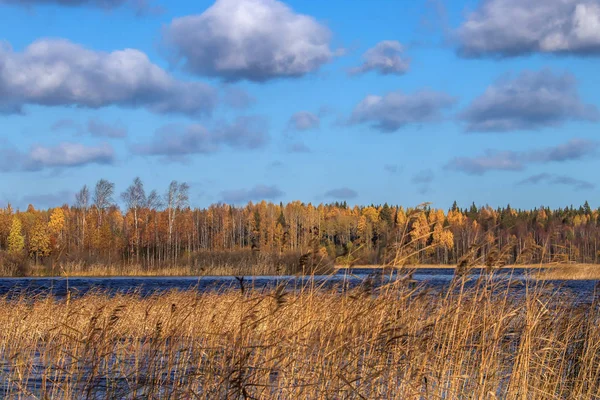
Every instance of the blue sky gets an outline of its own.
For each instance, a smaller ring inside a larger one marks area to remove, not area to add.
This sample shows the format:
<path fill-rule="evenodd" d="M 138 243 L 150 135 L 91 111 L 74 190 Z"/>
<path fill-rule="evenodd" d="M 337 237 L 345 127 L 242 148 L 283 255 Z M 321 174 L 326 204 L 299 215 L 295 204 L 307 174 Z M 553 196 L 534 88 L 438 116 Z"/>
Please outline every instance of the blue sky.
<path fill-rule="evenodd" d="M 201 207 L 221 201 L 242 204 L 250 200 L 325 202 L 346 200 L 351 204 L 390 203 L 411 206 L 427 201 L 446 209 L 455 200 L 464 207 L 471 203 L 520 207 L 577 205 L 588 199 L 594 207 L 600 192 L 595 175 L 600 166 L 597 149 L 600 114 L 600 81 L 597 76 L 600 47 L 600 0 L 376 1 L 315 1 L 237 0 L 164 2 L 151 0 L 0 0 L 0 204 L 54 206 L 73 201 L 73 194 L 84 184 L 92 186 L 100 177 L 114 182 L 119 193 L 138 175 L 148 188 L 163 192 L 172 179 L 190 183 L 192 205 Z"/>

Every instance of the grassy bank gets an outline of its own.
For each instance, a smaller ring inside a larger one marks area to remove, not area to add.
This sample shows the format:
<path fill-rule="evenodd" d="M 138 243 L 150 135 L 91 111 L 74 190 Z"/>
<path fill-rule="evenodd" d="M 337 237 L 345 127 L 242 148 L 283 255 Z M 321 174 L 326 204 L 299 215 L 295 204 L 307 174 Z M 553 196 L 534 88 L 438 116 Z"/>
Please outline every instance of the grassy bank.
<path fill-rule="evenodd" d="M 539 279 L 546 280 L 600 280 L 600 265 L 588 264 L 575 264 L 571 265 L 557 265 L 541 270 L 534 275 Z"/>
<path fill-rule="evenodd" d="M 283 266 L 279 268 L 263 264 L 236 264 L 212 264 L 201 266 L 190 265 L 168 266 L 149 268 L 139 265 L 111 265 L 95 264 L 87 265 L 73 262 L 61 264 L 53 269 L 40 265 L 33 265 L 28 267 L 26 276 L 35 277 L 64 276 L 77 277 L 102 277 L 135 276 L 139 277 L 182 276 L 239 276 L 294 275 L 303 273 L 301 269 L 296 269 Z M 546 280 L 600 280 L 600 264 L 525 264 L 523 265 L 509 265 L 502 267 L 508 269 L 514 268 L 531 270 L 534 277 Z M 456 269 L 456 265 L 434 264 L 419 264 L 401 267 L 407 269 Z M 318 267 L 317 271 L 323 274 L 329 274 L 341 269 L 347 269 L 349 266 L 337 265 L 333 267 L 329 266 Z M 391 269 L 396 267 L 380 265 L 353 265 L 350 269 Z M 488 268 L 484 265 L 476 265 L 468 267 L 475 270 Z"/>
<path fill-rule="evenodd" d="M 597 304 L 576 304 L 567 294 L 555 292 L 541 281 L 530 287 L 525 297 L 510 296 L 512 282 L 493 280 L 486 276 L 466 290 L 465 278 L 456 278 L 449 290 L 438 294 L 400 282 L 377 290 L 367 286 L 344 292 L 311 288 L 288 293 L 278 289 L 263 293 L 250 290 L 218 293 L 173 292 L 142 298 L 134 294 L 110 296 L 99 293 L 66 300 L 43 298 L 0 299 L 0 397 L 45 398 L 312 398 L 316 399 L 355 398 L 417 399 L 421 398 L 536 399 L 570 398 L 591 399 L 600 396 L 600 311 Z"/>
<path fill-rule="evenodd" d="M 554 264 L 524 264 L 504 265 L 503 268 L 534 269 L 544 269 L 564 267 L 570 268 L 573 270 L 584 268 L 585 269 L 591 269 L 598 268 L 600 271 L 600 264 L 585 264 L 581 263 L 561 264 L 552 263 Z M 456 269 L 456 264 L 416 264 L 414 265 L 405 265 L 401 268 L 422 269 L 427 269 L 431 268 L 438 269 Z M 372 264 L 368 265 L 352 265 L 351 268 L 360 269 L 369 269 L 390 268 L 394 267 L 383 265 Z M 488 268 L 487 266 L 482 264 L 483 265 L 475 265 L 469 266 L 469 268 L 480 269 L 484 269 Z M 336 265 L 335 269 L 342 269 L 349 268 L 348 266 L 340 265 Z"/>
<path fill-rule="evenodd" d="M 131 262 L 127 263 L 118 262 L 104 263 L 93 260 L 57 260 L 47 259 L 45 263 L 34 264 L 29 256 L 22 254 L 13 255 L 0 252 L 0 276 L 9 277 L 38 277 L 61 276 L 81 277 L 92 276 L 100 277 L 119 276 L 238 276 L 295 275 L 326 274 L 334 272 L 333 261 L 326 256 L 317 252 L 299 253 L 269 253 L 243 250 L 235 252 L 212 252 L 191 254 L 181 257 L 175 263 L 148 264 Z"/>
<path fill-rule="evenodd" d="M 514 268 L 518 269 L 537 270 L 542 271 L 536 276 L 548 279 L 574 280 L 581 279 L 600 279 L 600 264 L 591 264 L 577 263 L 561 264 L 554 263 L 550 264 L 526 264 L 506 265 L 502 267 L 508 269 Z M 437 264 L 418 264 L 402 266 L 401 268 L 417 269 L 456 269 L 457 265 Z M 395 268 L 391 266 L 377 265 L 353 265 L 351 269 L 370 269 Z M 468 268 L 475 269 L 487 269 L 487 265 L 473 265 Z M 350 267 L 342 265 L 336 265 L 334 269 L 345 269 Z"/>

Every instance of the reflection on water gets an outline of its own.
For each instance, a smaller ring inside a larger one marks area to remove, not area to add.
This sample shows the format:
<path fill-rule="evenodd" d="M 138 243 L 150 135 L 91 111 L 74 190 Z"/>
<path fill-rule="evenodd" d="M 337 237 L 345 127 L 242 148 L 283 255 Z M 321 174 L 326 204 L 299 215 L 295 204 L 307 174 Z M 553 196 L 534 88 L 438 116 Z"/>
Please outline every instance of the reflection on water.
<path fill-rule="evenodd" d="M 93 289 L 111 293 L 135 292 L 145 295 L 167 290 L 196 290 L 201 291 L 235 289 L 240 287 L 258 289 L 270 288 L 283 283 L 290 289 L 302 287 L 308 284 L 323 288 L 338 287 L 354 287 L 369 279 L 379 284 L 400 278 L 395 272 L 381 269 L 340 269 L 336 274 L 310 277 L 288 276 L 248 276 L 241 279 L 234 277 L 121 277 L 99 278 L 82 277 L 66 278 L 0 278 L 0 296 L 17 296 L 21 294 L 31 295 L 52 293 L 56 297 L 65 297 L 68 290 L 73 295 L 82 295 Z M 454 277 L 454 269 L 427 268 L 415 270 L 412 274 L 412 280 L 434 288 L 444 288 Z M 576 293 L 581 299 L 593 295 L 596 281 L 555 281 L 554 284 L 563 290 Z M 527 281 L 529 273 L 525 269 L 501 269 L 494 274 L 497 279 L 510 279 L 514 281 Z M 484 272 L 477 270 L 472 273 L 473 278 Z"/>

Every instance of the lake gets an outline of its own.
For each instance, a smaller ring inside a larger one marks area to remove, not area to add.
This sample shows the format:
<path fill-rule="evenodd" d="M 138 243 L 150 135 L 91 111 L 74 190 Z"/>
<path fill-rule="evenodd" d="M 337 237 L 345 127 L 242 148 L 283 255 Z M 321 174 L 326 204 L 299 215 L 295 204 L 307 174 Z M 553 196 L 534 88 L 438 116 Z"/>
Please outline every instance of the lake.
<path fill-rule="evenodd" d="M 376 285 L 396 279 L 396 275 L 377 269 L 340 269 L 335 274 L 309 277 L 289 276 L 245 276 L 240 284 L 240 278 L 227 276 L 175 277 L 65 277 L 42 278 L 37 277 L 25 278 L 0 278 L 0 296 L 17 296 L 21 294 L 33 295 L 38 294 L 51 294 L 60 298 L 66 296 L 68 290 L 74 295 L 82 295 L 94 289 L 112 294 L 117 293 L 137 292 L 144 296 L 166 290 L 191 290 L 204 291 L 234 289 L 239 287 L 259 289 L 270 288 L 283 283 L 290 289 L 301 287 L 307 284 L 328 288 L 333 287 L 354 287 L 368 280 Z M 412 280 L 434 288 L 442 288 L 448 285 L 454 275 L 454 269 L 426 268 L 415 270 Z M 562 290 L 576 294 L 582 300 L 593 297 L 597 281 L 593 280 L 580 280 L 578 281 L 551 281 L 552 284 Z M 496 272 L 495 277 L 499 279 L 508 279 L 524 282 L 530 279 L 526 269 L 503 269 Z M 516 285 L 514 291 L 524 287 L 524 285 Z M 475 277 L 481 272 L 476 271 L 471 274 Z"/>

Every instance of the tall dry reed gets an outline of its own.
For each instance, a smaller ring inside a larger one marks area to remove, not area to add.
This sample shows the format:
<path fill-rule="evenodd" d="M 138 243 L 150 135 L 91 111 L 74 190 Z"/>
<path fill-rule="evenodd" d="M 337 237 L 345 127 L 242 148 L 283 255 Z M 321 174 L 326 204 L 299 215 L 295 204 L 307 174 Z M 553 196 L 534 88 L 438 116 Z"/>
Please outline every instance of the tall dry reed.
<path fill-rule="evenodd" d="M 304 398 L 327 399 L 337 398 L 452 399 L 461 398 L 551 399 L 556 398 L 591 399 L 600 397 L 600 314 L 597 301 L 581 303 L 541 282 L 526 288 L 513 288 L 517 283 L 495 279 L 493 274 L 471 282 L 468 277 L 456 277 L 450 288 L 436 291 L 402 280 L 380 287 L 365 285 L 349 290 L 306 287 L 296 291 L 285 290 L 282 286 L 263 292 L 252 290 L 203 293 L 175 291 L 143 298 L 135 293 L 110 296 L 100 293 L 64 300 L 25 297 L 0 300 L 0 397 L 31 398 Z"/>

